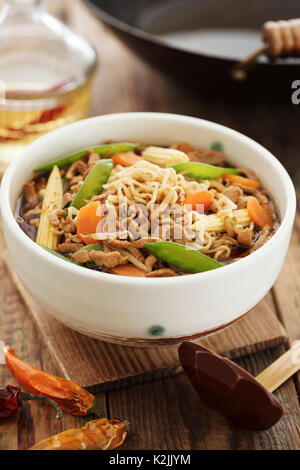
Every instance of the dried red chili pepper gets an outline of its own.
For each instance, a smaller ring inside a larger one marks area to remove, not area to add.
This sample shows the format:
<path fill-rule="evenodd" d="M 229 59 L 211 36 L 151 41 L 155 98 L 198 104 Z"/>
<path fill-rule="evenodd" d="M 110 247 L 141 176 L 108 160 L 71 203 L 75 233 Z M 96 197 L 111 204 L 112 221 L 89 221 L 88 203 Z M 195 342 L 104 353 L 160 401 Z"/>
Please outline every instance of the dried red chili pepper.
<path fill-rule="evenodd" d="M 81 428 L 70 429 L 61 433 L 44 440 L 36 444 L 28 450 L 111 450 L 116 448 L 123 444 L 127 434 L 127 428 L 126 423 L 116 419 L 109 420 L 105 418 L 91 421 Z"/>
<path fill-rule="evenodd" d="M 93 413 L 99 416 L 100 412 L 97 401 L 93 395 L 76 383 L 69 380 L 52 375 L 42 371 L 29 365 L 17 357 L 9 346 L 4 346 L 4 354 L 7 366 L 18 382 L 21 385 L 30 392 L 45 396 L 55 401 L 61 408 L 64 412 L 76 415 L 85 415 Z"/>
<path fill-rule="evenodd" d="M 33 400 L 40 399 L 48 401 L 52 405 L 56 408 L 57 414 L 56 418 L 61 419 L 62 417 L 62 412 L 58 405 L 52 400 L 47 397 L 36 395 L 29 393 L 22 392 L 19 387 L 12 385 L 7 385 L 6 387 L 0 388 L 0 418 L 6 418 L 10 416 L 15 415 L 22 404 L 23 401 Z"/>
<path fill-rule="evenodd" d="M 3 418 L 11 416 L 17 413 L 17 412 L 19 408 L 19 402 L 18 398 L 19 394 L 19 388 L 11 385 L 9 385 L 5 387 L 0 389 L 0 418 Z"/>

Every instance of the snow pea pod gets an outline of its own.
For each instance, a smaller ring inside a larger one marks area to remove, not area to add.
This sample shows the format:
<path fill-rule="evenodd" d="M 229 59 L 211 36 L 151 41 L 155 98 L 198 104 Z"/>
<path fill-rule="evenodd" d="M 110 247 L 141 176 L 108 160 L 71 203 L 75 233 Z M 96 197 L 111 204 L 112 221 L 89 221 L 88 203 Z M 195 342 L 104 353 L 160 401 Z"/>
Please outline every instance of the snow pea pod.
<path fill-rule="evenodd" d="M 75 162 L 85 155 L 89 150 L 94 152 L 101 156 L 105 156 L 109 157 L 117 153 L 121 153 L 131 151 L 138 147 L 138 143 L 128 143 L 116 143 L 103 145 L 91 148 L 84 149 L 75 153 L 61 158 L 55 161 L 42 166 L 34 170 L 36 172 L 44 171 L 48 171 L 52 170 L 54 166 L 61 168 L 71 164 Z"/>
<path fill-rule="evenodd" d="M 85 205 L 87 200 L 90 200 L 94 195 L 98 195 L 102 192 L 103 186 L 107 181 L 109 177 L 113 167 L 113 161 L 110 159 L 103 159 L 96 163 L 90 171 L 81 187 L 70 205 L 78 209 L 79 209 Z"/>
<path fill-rule="evenodd" d="M 158 258 L 167 263 L 180 269 L 181 271 L 191 273 L 197 273 L 211 270 L 224 266 L 221 263 L 195 250 L 175 242 L 165 241 L 157 241 L 159 242 L 145 243 L 145 247 Z"/>
<path fill-rule="evenodd" d="M 239 173 L 237 169 L 220 167 L 198 162 L 183 162 L 170 166 L 175 169 L 176 173 L 182 173 L 186 176 L 190 178 L 199 179 L 205 179 L 220 178 L 224 173 L 237 174 Z"/>

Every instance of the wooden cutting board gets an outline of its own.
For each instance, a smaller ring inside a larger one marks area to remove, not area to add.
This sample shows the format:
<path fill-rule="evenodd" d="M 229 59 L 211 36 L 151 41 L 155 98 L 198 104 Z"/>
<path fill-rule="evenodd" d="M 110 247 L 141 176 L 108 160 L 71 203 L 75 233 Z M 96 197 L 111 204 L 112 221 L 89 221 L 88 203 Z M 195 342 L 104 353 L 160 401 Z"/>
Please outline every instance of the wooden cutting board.
<path fill-rule="evenodd" d="M 61 375 L 78 383 L 95 393 L 119 388 L 175 374 L 181 371 L 177 353 L 178 345 L 146 348 L 133 348 L 105 343 L 73 331 L 60 323 L 45 312 L 29 294 L 15 273 L 11 266 L 8 254 L 5 249 L 2 254 L 3 258 L 11 277 L 38 326 Z M 264 299 L 246 315 L 238 321 L 225 329 L 199 341 L 203 345 L 212 349 L 230 358 L 234 358 L 268 348 L 274 347 L 287 341 L 287 336 L 285 330 L 268 304 L 268 300 Z"/>

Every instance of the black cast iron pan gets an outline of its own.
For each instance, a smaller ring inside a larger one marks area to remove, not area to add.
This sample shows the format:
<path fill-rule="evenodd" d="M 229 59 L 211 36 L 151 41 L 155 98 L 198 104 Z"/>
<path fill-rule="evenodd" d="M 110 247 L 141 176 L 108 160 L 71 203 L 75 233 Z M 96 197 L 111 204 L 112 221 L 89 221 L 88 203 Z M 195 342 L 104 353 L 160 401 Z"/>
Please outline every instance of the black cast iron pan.
<path fill-rule="evenodd" d="M 99 18 L 103 21 L 144 60 L 177 78 L 204 90 L 244 90 L 248 93 L 268 93 L 272 90 L 278 93 L 290 93 L 292 82 L 300 77 L 300 58 L 283 58 L 271 60 L 264 56 L 260 57 L 244 82 L 238 82 L 233 79 L 231 73 L 232 67 L 261 44 L 260 29 L 264 21 L 295 18 L 300 16 L 300 0 L 252 0 L 244 3 L 239 0 L 85 0 Z"/>

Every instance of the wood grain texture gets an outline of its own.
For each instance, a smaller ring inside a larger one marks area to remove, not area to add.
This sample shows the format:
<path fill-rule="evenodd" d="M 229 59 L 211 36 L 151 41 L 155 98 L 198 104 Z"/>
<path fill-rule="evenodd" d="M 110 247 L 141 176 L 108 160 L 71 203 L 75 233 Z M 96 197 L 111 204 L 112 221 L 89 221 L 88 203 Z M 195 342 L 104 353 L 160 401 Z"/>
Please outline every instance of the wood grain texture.
<path fill-rule="evenodd" d="M 15 349 L 15 353 L 34 366 L 54 374 L 58 373 L 51 358 L 48 347 L 44 344 L 43 339 L 32 317 L 27 310 L 0 257 L 0 338 Z M 18 415 L 6 420 L 0 420 L 0 449 L 27 449 L 36 442 L 64 430 L 84 424 L 87 419 L 64 414 L 63 420 L 59 421 L 55 418 L 55 412 L 51 406 L 34 400 L 33 402 L 25 402 Z M 5 365 L 0 365 L 0 384 L 17 384 Z M 105 394 L 97 396 L 104 417 L 106 414 L 106 405 Z"/>
<path fill-rule="evenodd" d="M 270 430 L 261 432 L 249 432 L 232 427 L 224 417 L 215 411 L 207 407 L 199 398 L 184 374 L 147 384 L 132 387 L 129 394 L 126 389 L 110 392 L 109 397 L 109 409 L 112 416 L 118 416 L 122 419 L 126 416 L 130 423 L 130 434 L 125 445 L 126 449 L 146 448 L 151 449 L 199 449 L 203 450 L 212 449 L 220 450 L 287 449 L 300 449 L 300 433 L 299 428 L 300 416 L 299 405 L 296 397 L 295 388 L 291 382 L 287 383 L 280 388 L 275 394 L 283 406 L 285 411 L 283 418 L 274 426 Z M 272 361 L 284 352 L 284 348 L 280 347 L 271 351 L 258 353 L 238 360 L 239 365 L 255 375 L 265 367 L 267 363 Z"/>
<path fill-rule="evenodd" d="M 227 97 L 221 83 L 214 97 L 194 93 L 181 84 L 166 78 L 137 59 L 116 39 L 92 17 L 85 7 L 75 6 L 74 0 L 71 14 L 73 27 L 94 44 L 98 51 L 100 59 L 100 66 L 95 78 L 93 101 L 93 114 L 127 111 L 160 111 L 192 115 L 224 124 L 248 135 L 264 145 L 282 161 L 294 179 L 296 186 L 300 189 L 299 161 L 297 156 L 299 152 L 299 106 L 293 106 L 291 102 L 281 101 L 275 96 L 271 104 L 260 100 L 238 100 L 233 96 Z M 202 403 L 184 375 L 178 375 L 99 395 L 105 413 L 104 395 L 108 406 L 106 412 L 111 416 L 123 417 L 130 421 L 130 433 L 122 449 L 256 449 L 300 449 L 299 428 L 299 403 L 293 380 L 289 380 L 275 392 L 285 410 L 285 415 L 277 425 L 267 432 L 251 433 L 235 429 L 219 414 L 209 409 Z M 49 371 L 56 372 L 45 342 L 7 275 L 6 270 L 1 267 L 0 288 L 0 337 L 8 341 L 24 359 Z M 54 422 L 52 409 L 34 403 L 25 406 L 19 417 L 0 422 L 0 448 L 24 449 L 56 431 L 59 426 L 65 428 L 80 424 L 81 419 L 65 416 L 62 423 Z M 293 339 L 299 337 L 299 285 L 294 278 L 299 269 L 299 235 L 293 235 L 294 246 L 287 256 L 288 263 L 274 289 L 276 303 L 280 308 L 280 316 Z M 256 375 L 285 351 L 282 346 L 271 350 L 257 353 L 238 359 L 238 364 Z M 5 367 L 0 366 L 0 383 L 12 381 Z M 265 299 L 271 309 L 275 312 L 272 294 Z M 205 70 L 187 70 L 187 73 L 197 73 L 200 81 Z M 280 280 L 281 288 L 277 288 Z"/>
<path fill-rule="evenodd" d="M 39 329 L 59 370 L 64 377 L 75 381 L 93 392 L 106 391 L 135 384 L 149 381 L 181 372 L 181 368 L 178 360 L 177 345 L 146 348 L 132 348 L 105 343 L 83 335 L 64 326 L 47 314 L 29 294 L 13 270 L 10 262 L 8 253 L 4 250 L 2 255 L 12 279 L 15 285 L 36 322 Z M 217 333 L 205 338 L 198 342 L 211 349 L 230 358 L 234 358 L 284 343 L 287 339 L 285 331 L 266 301 L 262 300 L 259 304 L 240 320 Z"/>
<path fill-rule="evenodd" d="M 278 388 L 297 372 L 299 371 L 300 367 L 300 340 L 296 344 L 282 355 L 274 362 L 268 367 L 261 372 L 256 378 L 264 387 L 271 392 L 272 392 Z"/>
<path fill-rule="evenodd" d="M 290 247 L 285 264 L 277 281 L 274 287 L 274 295 L 278 307 L 280 318 L 288 331 L 289 341 L 289 345 L 292 346 L 293 342 L 300 340 L 300 256 L 300 215 L 297 215 L 295 221 L 294 230 L 292 236 Z M 300 393 L 300 373 L 298 373 L 296 377 L 298 393 Z"/>
<path fill-rule="evenodd" d="M 290 102 L 281 101 L 274 97 L 271 104 L 260 100 L 242 101 L 226 94 L 221 83 L 213 99 L 202 94 L 196 94 L 180 83 L 165 78 L 157 71 L 144 64 L 132 54 L 96 20 L 90 14 L 84 6 L 73 10 L 73 27 L 93 43 L 98 52 L 101 65 L 95 80 L 94 91 L 93 114 L 126 111 L 158 111 L 192 115 L 224 124 L 248 135 L 264 145 L 280 159 L 287 168 L 300 190 L 300 182 L 296 150 L 298 146 L 297 130 L 299 119 L 299 109 Z M 166 379 L 107 393 L 111 415 L 127 416 L 131 423 L 131 432 L 124 448 L 189 449 L 299 449 L 299 404 L 292 378 L 276 392 L 286 411 L 284 419 L 268 432 L 248 433 L 233 429 L 223 417 L 205 407 L 199 400 L 183 374 Z M 250 372 L 257 374 L 266 367 L 284 351 L 282 347 L 265 353 L 260 353 L 242 358 L 238 363 Z M 288 309 L 291 317 L 286 324 L 294 321 L 295 309 Z M 271 294 L 266 298 L 274 312 L 274 303 Z M 191 70 L 186 73 L 197 73 L 200 81 L 203 70 Z M 288 298 L 282 303 L 285 309 Z"/>

